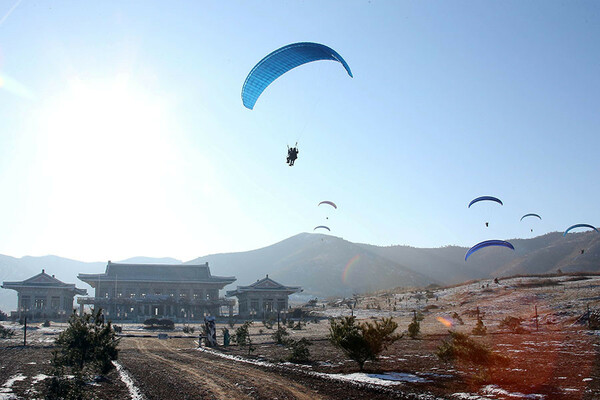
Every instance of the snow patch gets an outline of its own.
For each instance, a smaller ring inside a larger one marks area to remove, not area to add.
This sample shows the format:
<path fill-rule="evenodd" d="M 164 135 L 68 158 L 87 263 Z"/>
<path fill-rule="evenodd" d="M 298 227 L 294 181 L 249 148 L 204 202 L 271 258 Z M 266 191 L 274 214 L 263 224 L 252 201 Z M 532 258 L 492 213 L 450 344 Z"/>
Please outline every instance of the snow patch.
<path fill-rule="evenodd" d="M 44 380 L 50 377 L 50 376 L 43 374 L 38 374 L 32 378 L 33 382 L 33 384 L 36 384 L 43 380 Z"/>
<path fill-rule="evenodd" d="M 121 379 L 127 387 L 130 394 L 132 400 L 145 400 L 145 397 L 134 383 L 132 378 L 128 372 L 122 367 L 123 366 L 114 360 L 113 363 L 119 373 Z"/>
<path fill-rule="evenodd" d="M 14 383 L 18 381 L 22 381 L 26 379 L 26 375 L 18 374 L 9 378 L 0 389 L 0 400 L 8 400 L 17 399 L 16 395 L 14 395 L 11 389 Z"/>
<path fill-rule="evenodd" d="M 504 396 L 522 399 L 530 399 L 541 400 L 545 398 L 545 395 L 539 394 L 525 394 L 518 392 L 509 392 L 501 388 L 496 385 L 487 385 L 480 390 L 485 394 L 488 395 Z"/>

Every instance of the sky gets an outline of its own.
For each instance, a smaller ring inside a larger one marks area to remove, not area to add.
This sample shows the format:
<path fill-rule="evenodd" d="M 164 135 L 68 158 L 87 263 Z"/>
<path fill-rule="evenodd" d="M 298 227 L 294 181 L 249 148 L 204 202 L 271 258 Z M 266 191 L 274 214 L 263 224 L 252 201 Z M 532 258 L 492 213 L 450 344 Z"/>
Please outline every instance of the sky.
<path fill-rule="evenodd" d="M 593 1 L 304 1 L 171 1 L 92 2 L 1 0 L 0 11 L 0 254 L 15 256 L 52 254 L 85 261 L 119 260 L 134 256 L 173 257 L 186 261 L 207 254 L 242 251 L 264 247 L 320 225 L 330 226 L 331 234 L 354 242 L 422 247 L 469 246 L 483 240 L 533 237 L 581 222 L 599 226 L 600 68 L 600 3 Z M 265 90 L 252 111 L 243 107 L 240 95 L 246 75 L 265 55 L 286 44 L 305 41 L 322 43 L 336 50 L 348 63 L 355 77 L 350 78 L 339 63 L 328 61 L 310 63 L 288 72 Z M 286 146 L 298 142 L 300 154 L 293 168 L 285 164 Z M 488 202 L 466 207 L 473 198 L 484 195 L 497 196 L 505 205 Z M 526 213 L 539 213 L 543 219 L 518 220 Z M 338 209 L 317 204 L 325 199 L 336 202 Z"/>

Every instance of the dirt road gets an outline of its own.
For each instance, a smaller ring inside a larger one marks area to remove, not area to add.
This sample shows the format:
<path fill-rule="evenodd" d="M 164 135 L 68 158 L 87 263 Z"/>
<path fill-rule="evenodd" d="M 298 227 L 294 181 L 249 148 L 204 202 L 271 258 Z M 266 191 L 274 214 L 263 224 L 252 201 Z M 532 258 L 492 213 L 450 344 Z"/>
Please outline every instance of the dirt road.
<path fill-rule="evenodd" d="M 226 359 L 196 350 L 193 339 L 178 339 L 160 340 L 153 338 L 123 338 L 121 343 L 120 362 L 130 373 L 145 396 L 149 399 L 297 399 L 305 400 L 314 399 L 356 399 L 367 398 L 372 399 L 405 398 L 401 392 L 392 392 L 388 390 L 350 385 L 309 376 L 305 374 L 246 364 Z"/>

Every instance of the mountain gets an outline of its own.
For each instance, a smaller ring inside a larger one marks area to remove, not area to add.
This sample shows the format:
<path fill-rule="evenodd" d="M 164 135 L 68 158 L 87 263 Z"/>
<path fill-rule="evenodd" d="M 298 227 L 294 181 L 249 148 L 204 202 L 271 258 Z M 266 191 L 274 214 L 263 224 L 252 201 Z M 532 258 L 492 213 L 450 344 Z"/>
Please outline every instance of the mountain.
<path fill-rule="evenodd" d="M 560 269 L 565 272 L 581 271 L 600 272 L 600 236 L 594 231 L 570 234 L 564 237 L 558 232 L 554 232 L 530 239 L 509 239 L 515 248 L 515 252 L 502 248 L 487 248 L 470 256 L 467 263 L 463 260 L 468 247 L 449 246 L 440 248 L 415 248 L 407 246 L 391 246 L 383 247 L 363 244 L 359 246 L 391 261 L 408 266 L 413 270 L 427 276 L 433 277 L 446 284 L 455 284 L 468 280 L 507 276 L 518 274 L 533 274 L 552 273 Z"/>
<path fill-rule="evenodd" d="M 244 252 L 209 255 L 192 260 L 189 264 L 209 262 L 212 274 L 236 276 L 238 285 L 247 285 L 266 275 L 283 284 L 301 286 L 307 295 L 322 297 L 335 296 L 349 296 L 353 293 L 389 289 L 400 286 L 423 286 L 435 280 L 410 269 L 400 263 L 389 260 L 360 246 L 340 238 L 325 235 L 301 233 L 278 243 L 261 249 Z"/>
<path fill-rule="evenodd" d="M 565 272 L 583 271 L 600 272 L 600 235 L 593 231 L 578 233 L 571 233 L 564 237 L 558 231 L 529 239 L 509 239 L 516 251 L 492 247 L 476 252 L 465 262 L 466 247 L 450 246 L 439 248 L 417 248 L 406 246 L 379 246 L 353 243 L 336 237 L 319 234 L 302 233 L 261 249 L 243 252 L 207 255 L 185 263 L 191 264 L 208 262 L 213 275 L 235 276 L 238 281 L 225 289 L 231 289 L 236 285 L 248 285 L 267 274 L 280 283 L 303 287 L 304 296 L 327 297 L 331 296 L 346 297 L 358 292 L 366 292 L 389 289 L 396 287 L 425 286 L 432 283 L 443 284 L 454 284 L 469 280 L 508 276 L 518 274 L 538 274 L 555 272 L 559 269 Z M 106 262 L 87 263 L 54 256 L 17 258 L 0 255 L 0 282 L 25 280 L 44 269 L 66 283 L 76 283 L 77 287 L 88 289 L 89 295 L 93 294 L 91 288 L 76 278 L 79 273 L 96 273 L 105 271 Z M 0 309 L 7 311 L 14 310 L 17 302 L 16 292 L 11 290 L 0 290 Z M 157 258 L 135 257 L 121 262 L 181 264 L 181 261 L 171 258 Z"/>

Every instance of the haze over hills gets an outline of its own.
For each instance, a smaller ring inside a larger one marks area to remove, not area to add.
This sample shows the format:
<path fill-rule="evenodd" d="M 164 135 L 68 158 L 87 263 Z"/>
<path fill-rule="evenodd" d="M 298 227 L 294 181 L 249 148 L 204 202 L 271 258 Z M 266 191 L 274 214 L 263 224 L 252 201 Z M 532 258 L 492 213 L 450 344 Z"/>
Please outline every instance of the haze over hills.
<path fill-rule="evenodd" d="M 432 283 L 443 284 L 454 284 L 468 280 L 507 276 L 517 274 L 532 274 L 556 272 L 558 268 L 564 272 L 581 271 L 600 272 L 600 235 L 594 232 L 571 233 L 564 238 L 561 233 L 555 232 L 529 239 L 511 239 L 516 251 L 503 248 L 487 248 L 473 254 L 466 263 L 464 257 L 467 247 L 449 246 L 438 248 L 417 248 L 406 246 L 389 246 L 385 247 L 353 243 L 337 237 L 318 234 L 302 233 L 261 249 L 243 252 L 207 255 L 185 263 L 190 264 L 208 262 L 213 275 L 235 276 L 238 280 L 224 289 L 231 290 L 237 285 L 247 285 L 267 275 L 283 284 L 301 286 L 304 290 L 303 295 L 309 297 L 349 296 L 354 293 L 390 289 L 396 287 L 425 286 Z M 106 262 L 87 263 L 55 256 L 14 258 L 0 255 L 0 282 L 24 280 L 41 272 L 42 268 L 64 282 L 73 283 L 93 294 L 91 288 L 76 278 L 79 273 L 99 273 L 105 270 Z M 0 289 L 0 309 L 7 311 L 14 310 L 16 306 L 16 291 Z M 159 258 L 135 257 L 120 262 L 157 264 L 166 263 L 178 264 L 182 262 L 172 258 Z"/>
<path fill-rule="evenodd" d="M 267 275 L 284 285 L 301 285 L 307 295 L 322 297 L 333 296 L 349 296 L 354 293 L 393 288 L 399 286 L 422 286 L 432 282 L 431 278 L 408 268 L 400 263 L 389 260 L 358 245 L 340 238 L 318 234 L 301 233 L 270 246 L 253 251 L 210 255 L 198 258 L 187 263 L 200 263 L 209 262 L 213 275 L 235 275 L 237 279 L 236 285 L 247 285 Z"/>

